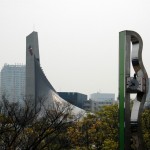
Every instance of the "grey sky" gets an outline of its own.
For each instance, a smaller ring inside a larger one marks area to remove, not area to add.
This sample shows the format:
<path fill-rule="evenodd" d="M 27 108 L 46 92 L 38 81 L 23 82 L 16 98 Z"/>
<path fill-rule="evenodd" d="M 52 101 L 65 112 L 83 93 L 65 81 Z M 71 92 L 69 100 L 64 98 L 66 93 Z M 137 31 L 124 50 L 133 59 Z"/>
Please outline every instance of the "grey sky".
<path fill-rule="evenodd" d="M 17 63 L 25 63 L 25 52 L 26 36 L 34 30 L 38 32 L 40 53 L 41 65 L 47 77 L 57 91 L 74 91 L 88 94 L 99 91 L 102 92 L 109 92 L 118 94 L 118 55 L 119 31 L 126 30 L 133 30 L 139 33 L 142 37 L 144 46 L 143 49 L 143 61 L 146 69 L 150 77 L 150 74 L 150 16 L 150 2 L 146 0 L 73 0 L 0 0 L 0 57 L 0 69 L 6 63 L 12 64 Z"/>

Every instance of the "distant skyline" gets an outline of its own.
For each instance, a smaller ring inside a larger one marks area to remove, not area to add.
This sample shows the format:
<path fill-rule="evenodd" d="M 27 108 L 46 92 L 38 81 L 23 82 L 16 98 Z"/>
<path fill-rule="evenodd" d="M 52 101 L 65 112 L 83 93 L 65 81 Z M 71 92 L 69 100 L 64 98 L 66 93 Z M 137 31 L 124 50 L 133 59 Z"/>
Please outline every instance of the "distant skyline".
<path fill-rule="evenodd" d="M 1 56 L 0 63 L 0 70 L 6 62 L 9 64 L 21 63 L 25 64 L 26 48 L 26 36 L 30 34 L 33 31 L 37 31 L 39 39 L 40 61 L 44 72 L 48 79 L 57 91 L 67 91 L 84 93 L 88 95 L 95 92 L 110 93 L 115 93 L 116 98 L 118 95 L 118 60 L 119 32 L 125 30 L 133 30 L 139 33 L 143 40 L 143 63 L 148 74 L 150 77 L 150 28 L 150 21 L 149 17 L 150 13 L 150 2 L 146 0 L 131 0 L 133 1 L 125 0 L 100 1 L 98 0 L 42 0 L 15 0 L 11 1 L 7 0 L 0 0 L 0 16 L 1 20 L 0 31 L 0 52 Z"/>

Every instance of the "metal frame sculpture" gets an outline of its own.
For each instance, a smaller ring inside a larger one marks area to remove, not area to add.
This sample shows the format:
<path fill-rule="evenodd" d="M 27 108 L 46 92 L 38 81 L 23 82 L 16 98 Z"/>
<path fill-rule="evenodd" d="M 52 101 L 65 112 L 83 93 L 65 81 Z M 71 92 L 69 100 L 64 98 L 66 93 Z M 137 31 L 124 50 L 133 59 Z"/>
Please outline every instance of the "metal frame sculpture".
<path fill-rule="evenodd" d="M 119 140 L 120 138 L 119 145 L 119 149 L 122 150 L 130 150 L 131 148 L 132 141 L 134 141 L 135 149 L 140 150 L 144 150 L 145 148 L 144 147 L 142 134 L 141 123 L 141 116 L 146 98 L 146 97 L 148 90 L 148 77 L 142 61 L 142 51 L 143 43 L 141 38 L 139 34 L 133 31 L 121 31 L 119 34 Z M 130 108 L 130 94 L 133 94 L 132 93 L 136 94 L 136 97 L 133 104 L 132 111 Z M 133 76 L 131 76 L 130 66 L 131 62 L 134 72 Z"/>

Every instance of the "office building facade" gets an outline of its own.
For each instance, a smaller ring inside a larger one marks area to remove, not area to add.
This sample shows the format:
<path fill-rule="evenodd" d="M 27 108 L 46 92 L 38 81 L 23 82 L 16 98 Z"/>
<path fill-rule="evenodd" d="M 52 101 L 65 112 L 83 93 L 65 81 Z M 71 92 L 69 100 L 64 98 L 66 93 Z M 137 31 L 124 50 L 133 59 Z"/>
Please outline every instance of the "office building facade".
<path fill-rule="evenodd" d="M 112 105 L 116 103 L 113 101 L 113 102 L 109 100 L 103 101 L 96 101 L 89 99 L 91 100 L 84 101 L 83 109 L 90 112 L 94 112 L 98 111 L 104 106 Z"/>
<path fill-rule="evenodd" d="M 96 92 L 98 93 L 93 93 L 90 95 L 90 99 L 92 99 L 92 100 L 100 102 L 101 101 L 114 101 L 115 99 L 115 94 L 111 93 L 104 93 Z"/>
<path fill-rule="evenodd" d="M 81 93 L 75 92 L 58 92 L 59 96 L 66 100 L 68 102 L 80 108 L 83 108 L 84 102 L 85 101 L 87 101 L 87 95 Z"/>
<path fill-rule="evenodd" d="M 97 111 L 101 109 L 101 107 L 108 105 L 113 105 L 115 102 L 115 94 L 111 93 L 102 93 L 96 92 L 98 93 L 94 93 L 90 95 L 90 100 L 84 102 L 84 104 L 83 109 L 87 111 L 93 112 Z"/>
<path fill-rule="evenodd" d="M 1 76 L 0 80 L 1 86 L 0 85 L 1 89 L 0 87 L 1 98 L 4 95 L 6 99 L 7 99 L 11 102 L 19 102 L 17 101 L 21 102 L 22 101 L 24 96 L 25 96 L 25 65 L 21 65 L 19 64 L 13 65 L 5 64 L 2 69 L 1 72 Z"/>

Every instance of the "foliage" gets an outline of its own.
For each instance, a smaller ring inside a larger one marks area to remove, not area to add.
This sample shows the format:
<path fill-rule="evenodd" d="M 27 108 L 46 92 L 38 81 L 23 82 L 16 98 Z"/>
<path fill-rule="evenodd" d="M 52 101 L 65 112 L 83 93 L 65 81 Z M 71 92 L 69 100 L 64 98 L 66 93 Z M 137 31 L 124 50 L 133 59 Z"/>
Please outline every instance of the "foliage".
<path fill-rule="evenodd" d="M 42 150 L 51 149 L 58 149 L 62 148 L 67 149 L 68 147 L 68 141 L 64 133 L 65 133 L 69 125 L 68 118 L 70 117 L 72 108 L 71 108 L 70 104 L 65 103 L 67 104 L 62 105 L 59 103 L 55 103 L 55 108 L 47 109 L 45 107 L 41 107 L 41 109 L 35 110 L 35 108 L 31 107 L 31 103 L 29 101 L 25 101 L 25 102 L 24 106 L 22 106 L 18 103 L 10 103 L 6 100 L 4 100 L 0 105 L 0 149 L 18 149 L 31 150 L 29 149 L 36 150 L 40 149 L 38 150 L 44 149 Z"/>
<path fill-rule="evenodd" d="M 31 103 L 26 100 L 23 106 L 18 103 L 10 103 L 5 99 L 0 105 L 0 149 L 6 149 L 41 150 L 60 150 L 58 149 L 67 150 L 118 150 L 118 143 L 119 139 L 118 134 L 118 105 L 104 106 L 98 111 L 94 113 L 90 113 L 81 119 L 76 119 L 72 114 L 72 107 L 68 104 L 62 106 L 58 103 L 55 104 L 55 109 L 49 109 L 42 107 L 35 112 L 35 108 L 31 107 Z M 142 126 L 144 139 L 147 149 L 150 149 L 150 108 L 145 109 L 142 115 Z"/>
<path fill-rule="evenodd" d="M 105 106 L 99 111 L 94 114 L 89 114 L 80 121 L 77 122 L 72 126 L 68 128 L 67 133 L 70 140 L 71 146 L 72 144 L 72 149 L 76 148 L 84 150 L 85 149 L 90 150 L 94 149 L 93 150 L 97 149 L 98 150 L 108 150 L 106 149 L 116 150 L 118 147 L 118 107 L 117 105 L 114 105 L 110 106 Z"/>
<path fill-rule="evenodd" d="M 102 146 L 102 150 L 117 150 L 118 148 L 118 142 L 117 142 L 112 139 L 110 140 L 111 139 L 106 139 L 103 144 Z"/>
<path fill-rule="evenodd" d="M 142 123 L 143 135 L 145 144 L 148 150 L 149 148 L 150 150 L 150 109 L 145 109 L 142 115 Z"/>

